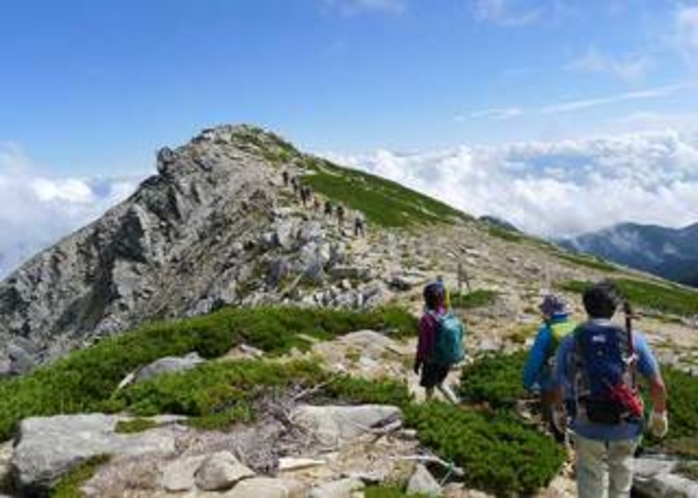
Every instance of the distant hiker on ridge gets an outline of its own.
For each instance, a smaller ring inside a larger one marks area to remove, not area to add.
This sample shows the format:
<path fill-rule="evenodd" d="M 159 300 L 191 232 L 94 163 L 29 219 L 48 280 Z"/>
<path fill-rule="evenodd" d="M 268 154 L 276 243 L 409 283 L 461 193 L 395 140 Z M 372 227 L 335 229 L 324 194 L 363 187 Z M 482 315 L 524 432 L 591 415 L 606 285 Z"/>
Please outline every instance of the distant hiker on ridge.
<path fill-rule="evenodd" d="M 308 198 L 308 191 L 306 187 L 301 185 L 300 190 L 300 195 L 302 204 L 305 208 L 307 206 Z"/>
<path fill-rule="evenodd" d="M 345 211 L 344 207 L 340 204 L 337 208 L 336 211 L 337 219 L 339 228 L 342 228 L 344 221 Z"/>
<path fill-rule="evenodd" d="M 288 171 L 284 170 L 282 173 L 283 184 L 286 188 L 288 186 L 289 182 L 289 175 Z"/>
<path fill-rule="evenodd" d="M 587 289 L 583 295 L 583 301 L 589 320 L 579 326 L 561 342 L 557 352 L 554 380 L 557 387 L 556 402 L 561 406 L 563 393 L 569 399 L 574 399 L 576 411 L 571 423 L 576 451 L 576 476 L 578 495 L 582 498 L 629 497 L 633 481 L 634 454 L 643 432 L 644 405 L 636 383 L 637 371 L 647 380 L 652 409 L 647 426 L 654 436 L 661 438 L 668 432 L 668 419 L 666 407 L 666 390 L 658 364 L 644 336 L 632 329 L 632 309 L 613 282 L 603 281 Z M 625 311 L 625 329 L 610 321 L 622 303 Z"/>
<path fill-rule="evenodd" d="M 421 373 L 420 385 L 426 389 L 426 397 L 429 401 L 433 396 L 435 386 L 450 402 L 455 404 L 459 403 L 458 397 L 444 382 L 452 366 L 464 359 L 463 339 L 464 331 L 463 326 L 459 319 L 451 313 L 447 312 L 444 306 L 444 288 L 442 284 L 435 282 L 427 285 L 424 289 L 423 294 L 425 305 L 425 310 L 419 324 L 419 336 L 416 356 L 413 369 L 416 375 Z"/>
<path fill-rule="evenodd" d="M 324 214 L 328 216 L 331 216 L 333 211 L 333 206 L 330 200 L 328 200 L 330 199 L 326 200 L 324 207 Z"/>
<path fill-rule="evenodd" d="M 358 236 L 365 237 L 364 225 L 365 224 L 363 214 L 359 212 L 356 215 L 354 222 L 354 237 L 360 237 Z"/>
<path fill-rule="evenodd" d="M 564 413 L 555 413 L 553 373 L 557 349 L 563 338 L 573 331 L 576 325 L 569 320 L 569 311 L 565 302 L 557 296 L 548 293 L 544 298 L 539 308 L 543 316 L 543 323 L 538 331 L 524 367 L 523 380 L 524 387 L 529 391 L 540 395 L 543 417 L 558 440 L 563 441 L 565 434 L 565 426 L 559 422 L 564 420 Z"/>

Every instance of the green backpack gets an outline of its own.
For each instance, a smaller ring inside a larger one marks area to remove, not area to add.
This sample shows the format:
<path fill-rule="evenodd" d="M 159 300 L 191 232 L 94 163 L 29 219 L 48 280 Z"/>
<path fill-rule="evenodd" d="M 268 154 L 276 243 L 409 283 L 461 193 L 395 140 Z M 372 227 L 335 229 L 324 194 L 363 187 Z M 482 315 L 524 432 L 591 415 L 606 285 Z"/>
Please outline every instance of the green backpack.
<path fill-rule="evenodd" d="M 436 343 L 430 360 L 439 365 L 450 366 L 463 360 L 465 356 L 465 351 L 463 347 L 463 341 L 465 333 L 464 327 L 459 318 L 449 311 L 448 313 L 440 315 L 435 313 L 431 313 L 437 324 Z"/>

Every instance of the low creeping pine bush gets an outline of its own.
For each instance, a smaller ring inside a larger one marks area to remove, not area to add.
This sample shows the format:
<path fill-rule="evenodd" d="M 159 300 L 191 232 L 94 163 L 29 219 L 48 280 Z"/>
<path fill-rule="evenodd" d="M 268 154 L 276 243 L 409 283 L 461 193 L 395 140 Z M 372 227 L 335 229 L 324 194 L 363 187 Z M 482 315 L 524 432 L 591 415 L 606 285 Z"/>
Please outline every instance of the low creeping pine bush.
<path fill-rule="evenodd" d="M 550 437 L 538 432 L 536 428 L 525 424 L 513 414 L 502 412 L 483 412 L 441 403 L 430 403 L 421 405 L 411 405 L 406 410 L 407 424 L 417 429 L 420 442 L 433 450 L 443 458 L 464 469 L 466 485 L 500 495 L 516 493 L 532 493 L 536 490 L 547 485 L 559 472 L 565 460 L 565 452 Z"/>
<path fill-rule="evenodd" d="M 101 409 L 124 377 L 137 368 L 165 356 L 178 356 L 195 351 L 207 358 L 214 358 L 222 355 L 235 346 L 244 343 L 263 349 L 271 354 L 280 354 L 294 347 L 308 347 L 307 342 L 300 338 L 300 334 L 326 339 L 362 329 L 389 330 L 401 336 L 416 334 L 417 320 L 404 310 L 397 308 L 385 308 L 364 312 L 333 310 L 302 309 L 289 307 L 264 307 L 260 308 L 227 308 L 205 316 L 176 321 L 147 324 L 129 333 L 106 339 L 90 348 L 74 352 L 19 378 L 0 381 L 0 441 L 11 438 L 19 421 L 30 416 L 45 416 L 60 413 L 76 413 Z"/>

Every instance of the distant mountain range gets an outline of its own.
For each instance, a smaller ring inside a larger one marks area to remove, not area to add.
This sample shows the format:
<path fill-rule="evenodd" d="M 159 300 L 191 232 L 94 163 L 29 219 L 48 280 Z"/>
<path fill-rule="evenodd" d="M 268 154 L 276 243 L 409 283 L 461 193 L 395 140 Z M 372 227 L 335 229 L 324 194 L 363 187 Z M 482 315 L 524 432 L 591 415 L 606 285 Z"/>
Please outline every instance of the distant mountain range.
<path fill-rule="evenodd" d="M 624 223 L 609 228 L 579 236 L 559 242 L 561 246 L 571 250 L 589 253 L 630 267 L 650 272 L 671 280 L 698 287 L 698 223 L 680 229 L 676 229 L 653 225 L 645 225 L 633 223 Z"/>

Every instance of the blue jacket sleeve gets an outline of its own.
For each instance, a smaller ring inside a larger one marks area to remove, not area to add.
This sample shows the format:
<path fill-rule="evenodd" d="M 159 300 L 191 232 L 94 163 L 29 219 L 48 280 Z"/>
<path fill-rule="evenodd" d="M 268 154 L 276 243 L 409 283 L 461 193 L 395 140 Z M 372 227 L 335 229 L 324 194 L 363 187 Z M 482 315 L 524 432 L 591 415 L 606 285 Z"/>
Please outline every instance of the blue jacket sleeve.
<path fill-rule="evenodd" d="M 638 371 L 645 377 L 651 377 L 657 375 L 659 372 L 659 368 L 658 363 L 649 346 L 648 342 L 643 334 L 633 331 L 633 343 L 638 359 Z"/>
<path fill-rule="evenodd" d="M 544 367 L 548 350 L 552 338 L 550 328 L 544 324 L 538 332 L 533 345 L 530 351 L 524 368 L 523 379 L 523 384 L 526 389 L 531 390 L 540 380 L 540 376 Z"/>

